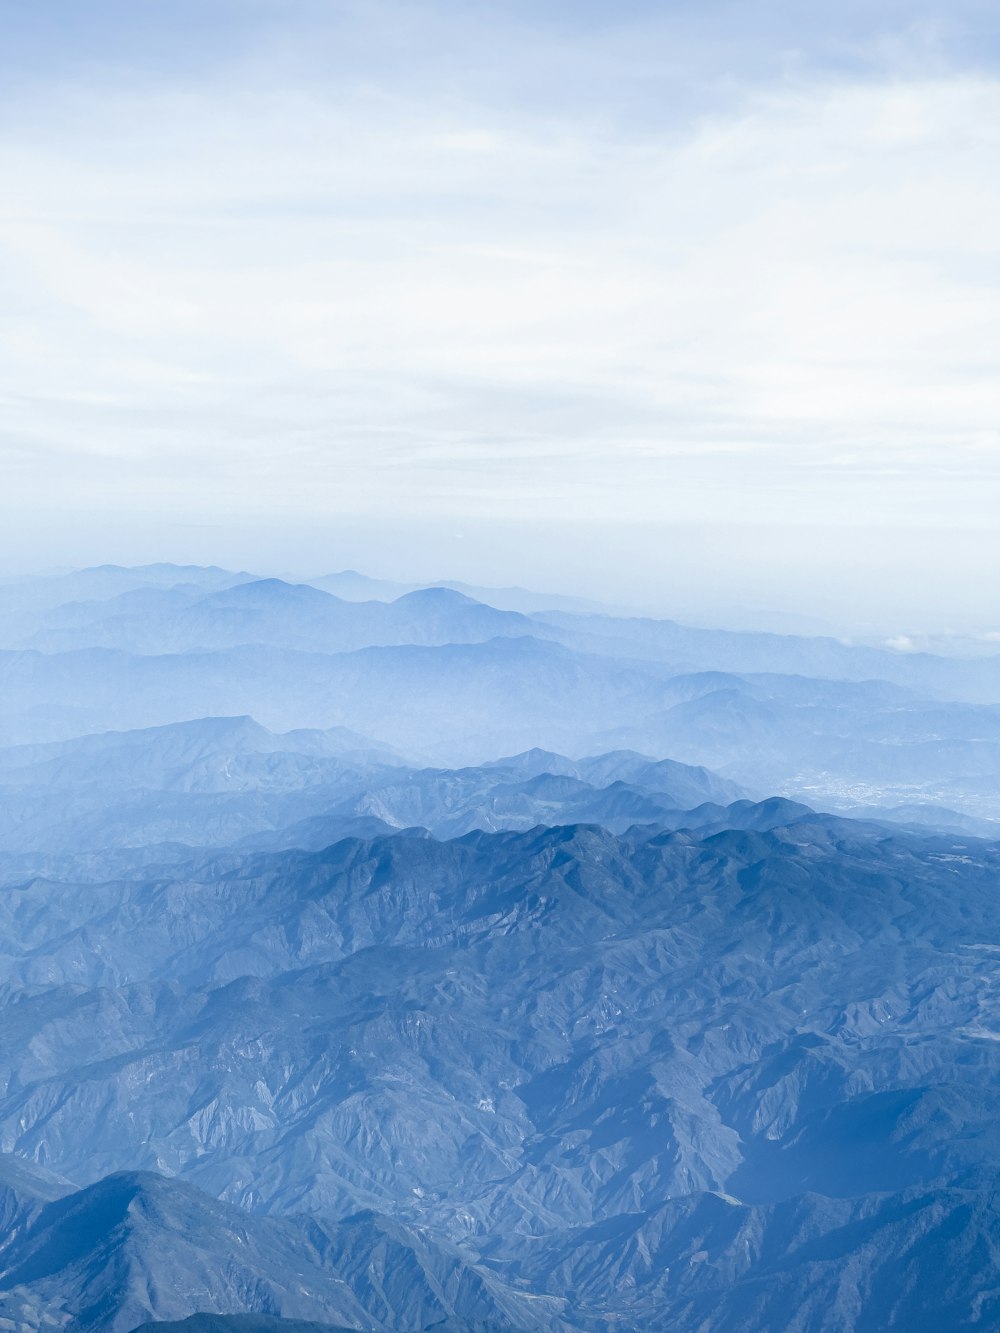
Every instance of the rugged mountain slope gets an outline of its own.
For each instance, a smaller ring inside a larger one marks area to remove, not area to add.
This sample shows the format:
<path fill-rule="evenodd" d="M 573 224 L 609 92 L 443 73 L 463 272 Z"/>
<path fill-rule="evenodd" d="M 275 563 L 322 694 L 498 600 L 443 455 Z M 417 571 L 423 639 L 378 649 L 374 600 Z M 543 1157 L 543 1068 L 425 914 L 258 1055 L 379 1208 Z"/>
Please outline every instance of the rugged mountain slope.
<path fill-rule="evenodd" d="M 18 1327 L 67 1325 L 75 1333 L 128 1333 L 151 1315 L 170 1320 L 200 1308 L 223 1314 L 257 1313 L 376 1330 L 399 1327 L 422 1328 L 461 1309 L 470 1318 L 488 1314 L 498 1333 L 513 1328 L 506 1311 L 530 1304 L 487 1270 L 480 1272 L 453 1253 L 387 1220 L 365 1213 L 335 1223 L 316 1218 L 261 1219 L 215 1201 L 191 1187 L 147 1173 L 119 1173 L 46 1205 L 0 1249 L 4 1270 L 0 1315 Z"/>
<path fill-rule="evenodd" d="M 199 1314 L 180 1321 L 157 1321 L 141 1325 L 134 1333 L 199 1333 L 355 1333 L 355 1330 L 337 1328 L 331 1325 L 255 1315 L 221 1315 Z M 511 1333 L 506 1326 L 477 1320 L 443 1319 L 427 1327 L 422 1333 Z"/>
<path fill-rule="evenodd" d="M 491 1308 L 524 1328 L 695 1329 L 920 1327 L 910 1294 L 921 1265 L 946 1263 L 954 1278 L 920 1294 L 939 1327 L 992 1316 L 994 1221 L 991 1179 L 1000 1155 L 1000 978 L 996 907 L 1000 846 L 953 838 L 920 839 L 771 803 L 736 806 L 723 831 L 612 835 L 593 826 L 473 835 L 449 843 L 406 837 L 342 843 L 320 854 L 269 854 L 200 878 L 86 887 L 34 883 L 4 896 L 0 1140 L 6 1150 L 53 1165 L 82 1186 L 123 1168 L 167 1171 L 272 1220 L 310 1211 L 327 1228 L 374 1214 L 411 1233 L 490 1292 Z M 431 1322 L 427 1295 L 378 1307 L 364 1282 L 372 1235 L 333 1265 L 370 1321 L 402 1330 Z M 35 1222 L 3 1281 L 46 1301 L 55 1284 L 89 1309 L 91 1262 L 56 1279 L 33 1264 L 49 1222 Z M 284 1313 L 336 1321 L 340 1314 L 283 1305 Z M 211 1286 L 209 1311 L 238 1308 Z M 121 1268 L 107 1251 L 98 1288 Z M 472 1314 L 455 1299 L 446 1313 Z"/>
<path fill-rule="evenodd" d="M 348 1330 L 331 1325 L 272 1317 L 240 1314 L 234 1315 L 213 1315 L 199 1314 L 177 1321 L 154 1321 L 140 1325 L 134 1333 L 194 1333 L 353 1333 Z"/>
<path fill-rule="evenodd" d="M 628 1327 L 665 1333 L 683 1330 L 759 1333 L 776 1329 L 793 1333 L 879 1333 L 891 1329 L 917 1333 L 993 1328 L 1000 1319 L 1000 1299 L 994 1279 L 1000 1257 L 1000 1216 L 992 1183 L 985 1179 L 968 1187 L 922 1188 L 843 1201 L 812 1193 L 769 1206 L 750 1206 L 726 1194 L 706 1193 L 672 1201 L 663 1208 L 572 1231 L 535 1248 L 499 1245 L 492 1260 L 537 1284 L 573 1291 L 577 1310 L 604 1310 L 609 1286 L 629 1291 Z"/>

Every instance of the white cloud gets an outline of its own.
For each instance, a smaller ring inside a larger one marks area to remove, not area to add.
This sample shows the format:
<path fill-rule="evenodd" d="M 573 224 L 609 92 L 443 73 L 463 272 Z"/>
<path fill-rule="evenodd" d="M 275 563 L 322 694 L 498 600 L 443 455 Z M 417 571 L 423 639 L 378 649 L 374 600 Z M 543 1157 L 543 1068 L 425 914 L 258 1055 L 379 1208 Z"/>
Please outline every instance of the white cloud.
<path fill-rule="evenodd" d="M 388 505 L 403 513 L 560 513 L 641 521 L 796 518 L 809 523 L 991 524 L 1000 483 L 1000 79 L 958 72 L 753 89 L 700 117 L 621 124 L 560 105 L 521 111 L 478 96 L 473 82 L 432 97 L 361 80 L 251 86 L 231 71 L 172 86 L 59 88 L 32 122 L 28 106 L 1 144 L 0 273 L 8 293 L 0 349 L 12 447 L 6 481 L 12 503 L 158 507 L 363 513 Z"/>

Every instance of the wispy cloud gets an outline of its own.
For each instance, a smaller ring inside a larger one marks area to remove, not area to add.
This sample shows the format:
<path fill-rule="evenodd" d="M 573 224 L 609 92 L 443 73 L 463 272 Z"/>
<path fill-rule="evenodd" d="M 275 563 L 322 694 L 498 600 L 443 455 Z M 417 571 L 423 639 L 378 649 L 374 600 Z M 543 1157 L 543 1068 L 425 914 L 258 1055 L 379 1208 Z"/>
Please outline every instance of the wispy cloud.
<path fill-rule="evenodd" d="M 968 43 L 968 27 L 933 11 L 873 27 L 848 6 L 839 26 L 781 21 L 765 6 L 680 7 L 665 22 L 660 6 L 627 5 L 610 24 L 605 9 L 433 7 L 214 5 L 199 58 L 197 22 L 158 59 L 131 37 L 73 63 L 71 47 L 30 61 L 1 141 L 0 270 L 6 293 L 0 336 L 11 444 L 6 491 L 18 506 L 230 510 L 352 515 L 558 512 L 580 520 L 799 520 L 815 524 L 893 520 L 923 531 L 944 524 L 991 526 L 1000 478 L 1000 73 Z M 25 451 L 38 447 L 38 469 L 24 468 Z"/>

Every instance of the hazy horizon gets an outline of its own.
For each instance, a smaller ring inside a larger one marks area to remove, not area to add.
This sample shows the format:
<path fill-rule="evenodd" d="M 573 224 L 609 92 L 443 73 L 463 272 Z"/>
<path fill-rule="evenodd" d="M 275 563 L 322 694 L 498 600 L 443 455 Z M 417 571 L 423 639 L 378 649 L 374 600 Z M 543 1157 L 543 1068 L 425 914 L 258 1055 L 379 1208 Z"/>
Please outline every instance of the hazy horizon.
<path fill-rule="evenodd" d="M 0 159 L 8 189 L 0 213 L 0 266 L 8 292 L 0 338 L 4 407 L 0 567 L 9 570 L 162 559 L 306 572 L 355 566 L 380 577 L 525 584 L 670 614 L 796 616 L 849 634 L 1000 630 L 1000 380 L 1000 23 L 986 4 L 672 4 L 320 4 L 310 0 L 178 3 L 25 6 L 5 1 Z"/>
<path fill-rule="evenodd" d="M 350 558 L 365 551 L 364 543 L 311 542 L 268 544 L 250 538 L 229 548 L 236 559 L 213 558 L 214 543 L 196 544 L 184 556 L 150 545 L 138 559 L 99 558 L 33 567 L 0 568 L 0 585 L 34 577 L 53 577 L 98 566 L 139 567 L 158 564 L 218 568 L 300 584 L 347 572 L 403 588 L 446 583 L 461 585 L 474 597 L 478 591 L 521 590 L 579 604 L 579 609 L 676 620 L 696 626 L 841 638 L 845 642 L 874 642 L 900 652 L 1000 653 L 1000 635 L 973 599 L 953 601 L 943 614 L 930 616 L 898 602 L 882 612 L 874 602 L 865 613 L 820 585 L 810 586 L 811 569 L 801 567 L 798 597 L 785 585 L 781 601 L 765 579 L 755 584 L 743 571 L 726 571 L 732 555 L 725 542 L 731 531 L 686 528 L 669 534 L 678 543 L 675 560 L 642 573 L 642 541 L 662 547 L 666 537 L 658 530 L 629 534 L 639 567 L 634 578 L 625 582 L 616 571 L 602 578 L 599 571 L 536 560 L 528 535 L 521 543 L 525 558 L 505 564 L 490 562 L 487 544 L 467 558 L 461 532 L 450 533 L 453 546 L 429 544 L 417 555 L 400 533 L 392 543 L 371 546 L 364 561 Z M 778 559 L 789 533 L 760 530 L 753 536 L 773 542 L 772 557 Z M 853 558 L 858 558 L 857 544 L 851 546 Z M 855 531 L 854 543 L 864 535 Z"/>

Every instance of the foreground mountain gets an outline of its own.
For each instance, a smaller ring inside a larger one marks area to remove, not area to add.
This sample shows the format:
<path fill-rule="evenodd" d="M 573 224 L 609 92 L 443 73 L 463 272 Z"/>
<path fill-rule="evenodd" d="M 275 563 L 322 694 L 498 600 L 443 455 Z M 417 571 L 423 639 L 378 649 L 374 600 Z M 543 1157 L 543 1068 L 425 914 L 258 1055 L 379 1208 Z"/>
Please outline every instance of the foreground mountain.
<path fill-rule="evenodd" d="M 355 1333 L 355 1330 L 337 1328 L 331 1325 L 255 1315 L 214 1315 L 200 1314 L 178 1321 L 157 1321 L 141 1325 L 134 1333 L 225 1333 Z M 508 1333 L 501 1325 L 475 1321 L 444 1319 L 426 1328 L 422 1333 Z"/>
<path fill-rule="evenodd" d="M 211 1315 L 199 1314 L 177 1321 L 157 1321 L 141 1324 L 134 1333 L 202 1333 L 352 1333 L 352 1331 L 326 1324 L 252 1315 Z"/>
<path fill-rule="evenodd" d="M 149 1173 L 119 1173 L 46 1205 L 0 1248 L 9 1294 L 0 1289 L 0 1316 L 20 1325 L 67 1325 L 77 1331 L 126 1333 L 151 1314 L 167 1319 L 190 1313 L 192 1305 L 235 1316 L 248 1310 L 293 1319 L 322 1319 L 327 1329 L 334 1320 L 353 1328 L 423 1327 L 425 1318 L 446 1320 L 455 1305 L 493 1315 L 497 1333 L 514 1328 L 504 1308 L 530 1304 L 485 1270 L 481 1274 L 456 1255 L 387 1220 L 363 1213 L 338 1223 L 315 1218 L 259 1219 L 209 1198 L 201 1192 Z"/>
<path fill-rule="evenodd" d="M 641 1330 L 972 1327 L 996 1318 L 994 1176 L 1000 1157 L 1000 975 L 996 907 L 1000 846 L 956 837 L 919 838 L 774 802 L 737 804 L 708 827 L 614 835 L 593 825 L 467 836 L 452 842 L 407 836 L 342 842 L 318 854 L 275 852 L 163 879 L 76 887 L 37 880 L 3 896 L 0 1146 L 67 1175 L 83 1191 L 44 1206 L 3 1255 L 4 1318 L 17 1302 L 61 1310 L 73 1329 L 115 1310 L 169 1314 L 255 1312 L 382 1329 L 416 1329 L 448 1316 L 529 1329 Z M 417 1265 L 399 1286 L 372 1288 L 373 1257 L 391 1234 Z M 321 1259 L 296 1296 L 289 1274 L 305 1272 L 301 1235 Z"/>

